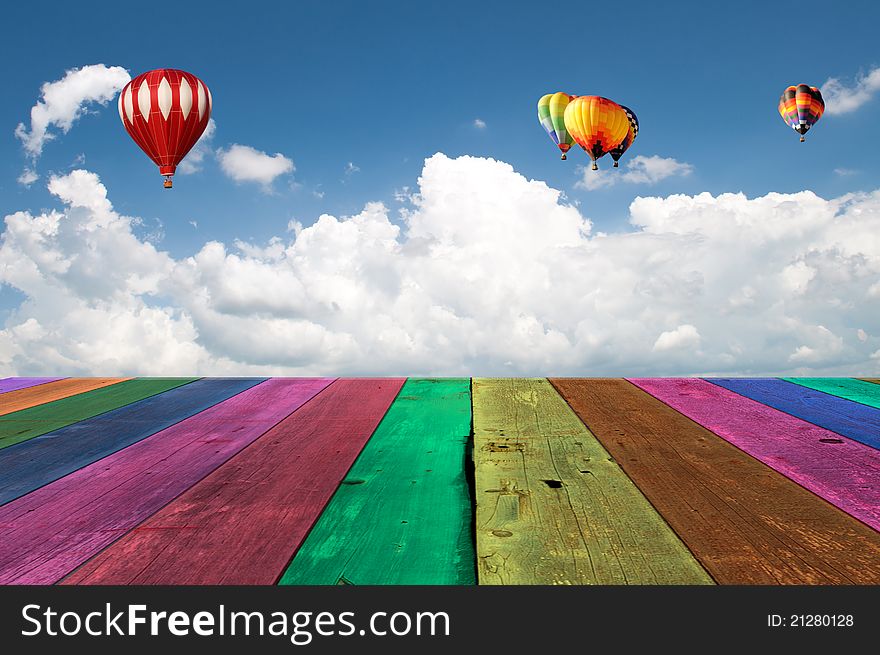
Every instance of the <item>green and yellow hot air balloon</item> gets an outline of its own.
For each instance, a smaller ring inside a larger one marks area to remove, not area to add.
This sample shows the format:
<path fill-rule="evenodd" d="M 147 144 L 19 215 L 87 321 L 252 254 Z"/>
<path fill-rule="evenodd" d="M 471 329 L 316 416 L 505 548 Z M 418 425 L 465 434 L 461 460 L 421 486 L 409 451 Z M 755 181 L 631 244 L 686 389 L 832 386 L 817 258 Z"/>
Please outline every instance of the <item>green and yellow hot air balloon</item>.
<path fill-rule="evenodd" d="M 566 154 L 575 141 L 565 126 L 564 115 L 567 106 L 574 97 L 562 92 L 543 95 L 538 102 L 538 118 L 542 126 L 562 153 L 561 159 L 566 160 Z"/>

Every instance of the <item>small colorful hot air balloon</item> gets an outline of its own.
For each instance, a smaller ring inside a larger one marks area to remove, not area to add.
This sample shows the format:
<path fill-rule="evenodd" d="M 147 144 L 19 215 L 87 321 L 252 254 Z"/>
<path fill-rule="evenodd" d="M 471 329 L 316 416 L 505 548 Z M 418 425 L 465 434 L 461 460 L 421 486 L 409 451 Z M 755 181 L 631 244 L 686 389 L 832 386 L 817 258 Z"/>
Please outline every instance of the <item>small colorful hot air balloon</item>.
<path fill-rule="evenodd" d="M 638 134 L 639 128 L 638 120 L 634 112 L 626 106 L 619 105 L 625 112 L 629 121 L 629 128 L 626 136 L 621 144 L 615 148 L 611 149 L 608 153 L 614 161 L 613 167 L 618 167 L 618 161 L 623 154 L 632 144 Z"/>
<path fill-rule="evenodd" d="M 805 84 L 787 87 L 779 100 L 778 111 L 787 124 L 801 134 L 800 142 L 804 142 L 806 132 L 817 122 L 824 112 L 825 105 L 821 93 L 818 88 L 809 86 Z"/>
<path fill-rule="evenodd" d="M 176 167 L 196 143 L 208 125 L 212 106 L 211 95 L 206 85 L 192 74 L 177 69 L 158 69 L 141 74 L 129 82 L 120 93 L 118 104 L 120 117 L 127 132 L 139 147 L 158 165 L 160 174 L 165 176 L 164 187 L 171 188 Z"/>
<path fill-rule="evenodd" d="M 558 92 L 551 94 L 545 94 L 538 102 L 538 118 L 542 126 L 562 153 L 561 159 L 566 160 L 566 154 L 574 141 L 565 126 L 564 119 L 564 112 L 573 97 L 565 93 Z"/>
<path fill-rule="evenodd" d="M 581 146 L 592 160 L 592 170 L 599 170 L 596 160 L 622 143 L 626 137 L 630 124 L 625 111 L 616 103 L 606 98 L 595 96 L 579 96 L 571 101 L 565 110 L 564 119 L 566 128 L 572 135 L 576 143 Z"/>

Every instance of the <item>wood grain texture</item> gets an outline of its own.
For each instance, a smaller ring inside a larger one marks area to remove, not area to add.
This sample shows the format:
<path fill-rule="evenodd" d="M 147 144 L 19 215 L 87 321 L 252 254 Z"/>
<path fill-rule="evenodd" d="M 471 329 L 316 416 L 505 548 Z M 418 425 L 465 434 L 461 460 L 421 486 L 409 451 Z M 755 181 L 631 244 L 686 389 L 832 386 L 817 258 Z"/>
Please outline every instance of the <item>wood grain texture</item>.
<path fill-rule="evenodd" d="M 0 416 L 2 416 L 36 406 L 122 382 L 132 378 L 66 378 L 52 382 L 8 392 L 0 396 Z"/>
<path fill-rule="evenodd" d="M 553 380 L 554 384 L 716 580 L 724 584 L 877 584 L 880 580 L 880 533 L 851 517 L 625 380 Z"/>
<path fill-rule="evenodd" d="M 866 381 L 849 378 L 818 378 L 796 377 L 784 377 L 783 380 L 835 396 L 876 408 L 880 408 L 880 386 Z"/>
<path fill-rule="evenodd" d="M 0 417 L 0 449 L 25 441 L 67 426 L 96 416 L 143 399 L 189 383 L 199 378 L 139 378 L 122 382 L 26 409 Z"/>
<path fill-rule="evenodd" d="M 0 504 L 4 504 L 39 488 L 198 413 L 261 382 L 264 378 L 208 378 L 199 380 L 40 436 L 0 450 Z"/>
<path fill-rule="evenodd" d="M 406 383 L 285 572 L 278 584 L 329 585 L 344 584 L 367 585 L 463 585 L 475 583 L 475 559 L 471 528 L 472 514 L 465 465 L 470 467 L 469 448 L 471 422 L 470 379 L 409 379 Z"/>
<path fill-rule="evenodd" d="M 275 584 L 288 563 L 401 388 L 404 379 L 338 379 L 314 399 L 119 540 L 64 579 L 63 584 Z"/>
<path fill-rule="evenodd" d="M 29 378 L 19 377 L 13 377 L 0 380 L 0 393 L 5 393 L 31 387 L 56 381 L 63 379 L 58 377 Z"/>
<path fill-rule="evenodd" d="M 0 508 L 0 584 L 53 584 L 151 515 L 251 443 L 316 395 L 330 383 L 329 379 L 293 379 L 275 378 L 253 387 L 181 422 L 16 500 Z"/>
<path fill-rule="evenodd" d="M 880 530 L 880 451 L 839 435 L 700 379 L 669 379 L 654 378 L 632 380 L 636 385 L 683 414 L 814 493 L 875 529 Z"/>
<path fill-rule="evenodd" d="M 477 379 L 473 381 L 476 536 L 479 584 L 711 584 L 711 579 L 675 534 L 548 382 L 543 379 Z"/>
<path fill-rule="evenodd" d="M 713 383 L 791 415 L 875 448 L 880 448 L 880 410 L 779 379 L 765 378 L 706 378 Z"/>

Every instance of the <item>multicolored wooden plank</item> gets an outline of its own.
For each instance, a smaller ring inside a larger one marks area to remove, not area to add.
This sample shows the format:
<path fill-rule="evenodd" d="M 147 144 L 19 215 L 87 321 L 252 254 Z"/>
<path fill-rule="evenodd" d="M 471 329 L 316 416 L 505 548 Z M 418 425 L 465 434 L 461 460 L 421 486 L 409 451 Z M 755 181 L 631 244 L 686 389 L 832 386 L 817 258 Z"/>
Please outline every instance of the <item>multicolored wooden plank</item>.
<path fill-rule="evenodd" d="M 873 407 L 880 408 L 880 386 L 866 381 L 849 378 L 818 378 L 796 377 L 787 377 L 783 380 L 822 392 Z"/>
<path fill-rule="evenodd" d="M 5 393 L 40 385 L 60 380 L 64 378 L 54 377 L 31 378 L 21 377 L 11 377 L 0 380 L 0 393 Z"/>
<path fill-rule="evenodd" d="M 199 380 L 40 436 L 0 450 L 0 504 L 4 504 L 137 442 L 233 396 L 261 382 L 265 378 L 208 378 Z"/>
<path fill-rule="evenodd" d="M 125 381 L 84 393 L 29 408 L 0 417 L 0 449 L 19 443 L 124 406 L 189 383 L 199 378 L 139 378 Z"/>
<path fill-rule="evenodd" d="M 274 378 L 240 393 L 143 440 L 18 499 L 0 508 L 0 584 L 50 584 L 59 580 L 154 513 L 310 400 L 330 383 L 330 379 L 296 379 Z"/>
<path fill-rule="evenodd" d="M 880 580 L 880 533 L 841 511 L 627 381 L 618 379 L 573 380 L 553 379 L 553 383 L 569 403 L 716 580 L 724 584 L 877 584 Z"/>
<path fill-rule="evenodd" d="M 880 410 L 778 379 L 766 378 L 707 378 L 710 382 L 814 424 L 873 447 L 880 448 Z"/>
<path fill-rule="evenodd" d="M 0 396 L 0 417 L 5 415 L 39 405 L 122 382 L 132 378 L 64 378 L 56 381 L 8 392 Z"/>
<path fill-rule="evenodd" d="M 476 540 L 479 584 L 711 584 L 711 578 L 639 490 L 545 379 L 477 379 L 473 380 Z"/>
<path fill-rule="evenodd" d="M 97 556 L 87 562 L 62 582 L 71 584 L 275 584 L 404 383 L 403 379 L 344 379 L 335 381 L 322 393 Z"/>
<path fill-rule="evenodd" d="M 875 529 L 880 530 L 880 451 L 764 405 L 719 386 L 700 379 L 652 379 L 633 379 L 634 384 L 762 462 Z"/>
<path fill-rule="evenodd" d="M 471 524 L 471 502 L 467 480 L 471 417 L 470 379 L 409 379 L 280 579 L 280 584 L 367 585 L 402 584 L 436 585 L 447 584 L 475 584 L 475 571 Z"/>

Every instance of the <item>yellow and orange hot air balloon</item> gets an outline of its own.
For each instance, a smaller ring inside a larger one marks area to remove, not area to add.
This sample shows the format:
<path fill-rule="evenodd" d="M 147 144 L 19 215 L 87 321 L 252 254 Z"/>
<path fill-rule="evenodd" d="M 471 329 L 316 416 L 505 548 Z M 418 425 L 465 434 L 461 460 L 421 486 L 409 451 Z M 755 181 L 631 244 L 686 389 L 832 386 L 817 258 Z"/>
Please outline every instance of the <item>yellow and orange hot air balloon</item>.
<path fill-rule="evenodd" d="M 581 146 L 592 160 L 592 170 L 598 170 L 596 160 L 621 144 L 628 134 L 630 123 L 626 113 L 622 107 L 613 101 L 599 96 L 579 96 L 570 102 L 566 108 L 564 118 L 566 128 L 577 144 Z"/>
<path fill-rule="evenodd" d="M 821 117 L 825 108 L 824 100 L 818 88 L 803 84 L 796 86 L 790 86 L 785 89 L 778 103 L 778 111 L 785 122 L 801 135 L 800 141 L 804 142 L 806 133 Z"/>

